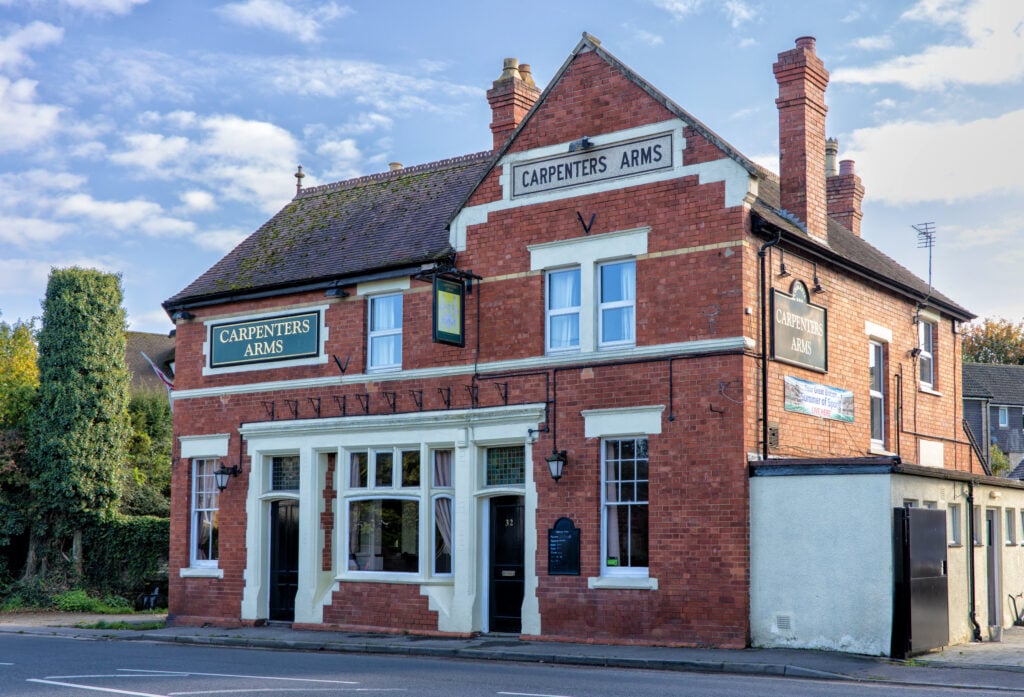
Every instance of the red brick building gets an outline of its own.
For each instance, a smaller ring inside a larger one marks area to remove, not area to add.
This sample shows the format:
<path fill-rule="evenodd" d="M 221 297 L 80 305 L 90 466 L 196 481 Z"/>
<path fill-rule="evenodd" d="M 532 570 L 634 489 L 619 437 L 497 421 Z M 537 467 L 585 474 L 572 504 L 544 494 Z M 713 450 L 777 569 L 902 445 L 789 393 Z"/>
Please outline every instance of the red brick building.
<path fill-rule="evenodd" d="M 164 303 L 177 325 L 170 611 L 173 622 L 231 624 L 285 619 L 301 625 L 450 633 L 511 632 L 542 638 L 738 647 L 751 643 L 750 464 L 781 458 L 850 463 L 912 463 L 971 476 L 983 473 L 961 429 L 959 324 L 973 316 L 874 248 L 860 237 L 862 185 L 850 161 L 837 168 L 834 144 L 826 143 L 824 91 L 829 77 L 808 37 L 778 57 L 781 175 L 755 164 L 605 50 L 586 34 L 543 92 L 525 66 L 509 59 L 489 93 L 494 150 L 299 191 L 292 202 L 198 280 Z M 235 471 L 219 491 L 214 472 Z"/>

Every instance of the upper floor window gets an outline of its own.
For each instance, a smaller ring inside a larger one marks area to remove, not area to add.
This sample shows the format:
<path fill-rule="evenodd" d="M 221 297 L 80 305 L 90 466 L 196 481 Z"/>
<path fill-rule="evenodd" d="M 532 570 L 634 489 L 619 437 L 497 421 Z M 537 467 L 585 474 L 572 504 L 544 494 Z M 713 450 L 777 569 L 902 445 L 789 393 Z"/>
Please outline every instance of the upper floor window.
<path fill-rule="evenodd" d="M 869 362 L 870 384 L 869 388 L 870 400 L 870 415 L 871 441 L 874 446 L 883 447 L 885 439 L 885 403 L 884 386 L 885 382 L 884 349 L 882 344 L 872 340 L 869 345 Z"/>
<path fill-rule="evenodd" d="M 919 371 L 921 387 L 933 390 L 935 383 L 934 358 L 935 324 L 922 318 L 918 322 L 919 332 L 919 345 L 920 353 L 918 357 L 919 365 Z"/>
<path fill-rule="evenodd" d="M 402 362 L 402 324 L 403 296 L 399 294 L 392 294 L 369 297 L 368 370 L 400 369 Z"/>
<path fill-rule="evenodd" d="M 605 347 L 635 344 L 635 293 L 636 277 L 634 260 L 627 260 L 602 264 L 599 268 L 599 297 L 598 314 L 600 346 Z"/>
<path fill-rule="evenodd" d="M 192 460 L 192 496 L 190 562 L 191 567 L 214 567 L 218 566 L 219 550 L 219 493 L 214 474 L 219 465 L 218 459 L 214 458 Z"/>
<path fill-rule="evenodd" d="M 547 352 L 580 350 L 580 322 L 581 298 L 580 267 L 573 268 L 552 271 L 547 274 L 547 333 Z"/>
<path fill-rule="evenodd" d="M 999 407 L 998 415 L 999 425 L 1000 428 L 1004 428 L 1008 427 L 1008 407 Z"/>

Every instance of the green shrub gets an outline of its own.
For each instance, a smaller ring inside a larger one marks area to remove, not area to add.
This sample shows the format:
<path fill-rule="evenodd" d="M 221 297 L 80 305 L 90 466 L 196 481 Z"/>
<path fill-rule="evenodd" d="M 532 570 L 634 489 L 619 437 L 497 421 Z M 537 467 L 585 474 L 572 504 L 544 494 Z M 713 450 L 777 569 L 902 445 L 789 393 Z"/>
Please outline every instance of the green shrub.
<path fill-rule="evenodd" d="M 85 590 L 77 589 L 55 595 L 53 600 L 53 604 L 56 609 L 66 612 L 94 612 L 96 607 L 101 604 L 98 599 L 89 597 Z"/>
<path fill-rule="evenodd" d="M 169 519 L 146 516 L 116 516 L 86 529 L 83 544 L 85 550 L 83 574 L 86 586 L 102 593 L 131 598 L 149 590 L 148 585 L 156 581 L 166 587 L 166 571 L 169 547 Z"/>

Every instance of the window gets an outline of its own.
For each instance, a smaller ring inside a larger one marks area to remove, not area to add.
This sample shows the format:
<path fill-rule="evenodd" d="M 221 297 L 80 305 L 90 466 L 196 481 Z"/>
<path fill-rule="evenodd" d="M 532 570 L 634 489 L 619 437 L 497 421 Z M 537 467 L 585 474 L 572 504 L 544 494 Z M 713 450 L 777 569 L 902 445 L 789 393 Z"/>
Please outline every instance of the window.
<path fill-rule="evenodd" d="M 961 508 L 960 504 L 950 503 L 948 507 L 950 530 L 950 545 L 962 545 L 962 537 L 961 530 L 962 526 L 961 515 Z"/>
<path fill-rule="evenodd" d="M 486 486 L 511 486 L 520 485 L 525 482 L 525 448 L 521 446 L 487 448 L 486 456 Z"/>
<path fill-rule="evenodd" d="M 629 260 L 602 264 L 599 268 L 599 298 L 598 313 L 600 348 L 635 344 L 635 261 Z"/>
<path fill-rule="evenodd" d="M 629 575 L 646 576 L 648 571 L 648 443 L 646 438 L 605 439 L 602 444 L 603 569 L 602 575 Z"/>
<path fill-rule="evenodd" d="M 1021 545 L 1024 545 L 1024 509 L 1020 509 L 1021 535 Z"/>
<path fill-rule="evenodd" d="M 973 527 L 972 544 L 975 546 L 982 546 L 982 520 L 980 506 L 974 506 L 972 511 Z"/>
<path fill-rule="evenodd" d="M 870 401 L 870 435 L 872 447 L 883 448 L 885 443 L 885 405 L 884 386 L 885 382 L 884 351 L 884 346 L 880 342 L 871 341 L 869 345 L 869 365 L 870 385 L 869 389 Z"/>
<path fill-rule="evenodd" d="M 552 271 L 547 274 L 547 317 L 546 321 L 547 331 L 547 345 L 546 349 L 548 353 L 580 349 L 580 322 L 581 300 L 580 268 L 576 268 Z"/>
<path fill-rule="evenodd" d="M 431 451 L 433 466 L 427 482 L 423 481 L 420 448 L 372 448 L 349 453 L 346 495 L 348 511 L 348 536 L 346 553 L 349 571 L 450 574 L 452 569 L 452 450 Z M 432 546 L 433 562 L 428 566 L 420 563 L 421 557 L 431 553 Z M 421 548 L 421 540 L 431 547 Z"/>
<path fill-rule="evenodd" d="M 1008 407 L 999 407 L 998 416 L 999 428 L 1007 428 L 1009 419 L 1008 418 Z"/>
<path fill-rule="evenodd" d="M 368 370 L 401 369 L 402 351 L 403 295 L 399 294 L 385 295 L 369 297 L 369 325 Z"/>
<path fill-rule="evenodd" d="M 919 332 L 919 345 L 920 353 L 918 357 L 921 388 L 933 389 L 935 384 L 934 361 L 934 352 L 935 324 L 922 318 L 918 322 Z"/>
<path fill-rule="evenodd" d="M 908 509 L 913 508 L 918 508 L 918 501 L 914 499 L 903 499 L 903 507 Z"/>
<path fill-rule="evenodd" d="M 197 459 L 192 461 L 192 500 L 190 562 L 192 567 L 217 567 L 219 554 L 219 490 L 217 489 L 214 472 L 219 466 L 219 459 Z"/>
<path fill-rule="evenodd" d="M 924 501 L 922 506 L 926 509 L 935 510 L 939 507 L 936 501 Z"/>
<path fill-rule="evenodd" d="M 1016 545 L 1016 510 L 1007 508 L 1009 509 L 1005 509 L 1005 545 Z"/>
<path fill-rule="evenodd" d="M 299 488 L 299 456 L 279 456 L 271 458 L 271 489 L 275 491 L 297 491 Z"/>

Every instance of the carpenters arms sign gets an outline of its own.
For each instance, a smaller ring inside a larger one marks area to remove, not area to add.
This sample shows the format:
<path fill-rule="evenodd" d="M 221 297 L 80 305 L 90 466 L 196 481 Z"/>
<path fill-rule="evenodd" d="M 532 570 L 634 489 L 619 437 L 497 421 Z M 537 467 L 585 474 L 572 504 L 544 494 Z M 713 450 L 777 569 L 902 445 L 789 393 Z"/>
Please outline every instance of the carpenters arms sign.
<path fill-rule="evenodd" d="M 314 357 L 319 355 L 319 336 L 320 324 L 319 311 L 213 325 L 210 329 L 210 368 L 218 368 L 246 364 Z"/>

